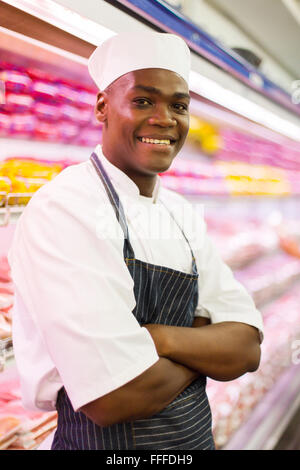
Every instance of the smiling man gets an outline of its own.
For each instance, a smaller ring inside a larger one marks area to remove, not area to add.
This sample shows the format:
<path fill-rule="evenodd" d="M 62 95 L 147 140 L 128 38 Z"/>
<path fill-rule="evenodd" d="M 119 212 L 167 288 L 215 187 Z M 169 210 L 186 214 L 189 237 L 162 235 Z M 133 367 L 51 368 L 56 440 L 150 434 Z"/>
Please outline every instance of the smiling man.
<path fill-rule="evenodd" d="M 189 49 L 183 40 L 175 35 L 149 32 L 117 34 L 95 50 L 89 61 L 89 71 L 100 90 L 97 97 L 96 117 L 104 125 L 102 146 L 98 145 L 88 161 L 68 168 L 37 192 L 20 218 L 9 257 L 16 288 L 16 297 L 13 323 L 15 356 L 20 375 L 24 403 L 28 408 L 58 411 L 58 425 L 51 448 L 56 450 L 89 449 L 135 449 L 168 450 L 214 449 L 210 409 L 205 389 L 207 376 L 219 380 L 230 380 L 258 368 L 263 327 L 261 316 L 250 297 L 221 260 L 206 233 L 204 221 L 181 196 L 162 187 L 158 174 L 167 170 L 184 144 L 189 125 L 189 97 L 188 81 L 190 62 Z M 194 235 L 185 229 L 185 218 L 196 228 Z M 148 228 L 153 226 L 160 236 L 149 236 Z M 114 227 L 116 236 L 110 236 L 106 230 L 108 226 Z"/>
<path fill-rule="evenodd" d="M 151 197 L 156 181 L 157 173 L 166 171 L 170 166 L 173 160 L 184 144 L 189 129 L 189 114 L 188 110 L 190 98 L 187 82 L 176 73 L 162 69 L 151 68 L 127 73 L 105 91 L 99 93 L 96 116 L 105 125 L 103 137 L 103 155 L 110 155 L 109 160 L 137 184 L 142 195 Z"/>

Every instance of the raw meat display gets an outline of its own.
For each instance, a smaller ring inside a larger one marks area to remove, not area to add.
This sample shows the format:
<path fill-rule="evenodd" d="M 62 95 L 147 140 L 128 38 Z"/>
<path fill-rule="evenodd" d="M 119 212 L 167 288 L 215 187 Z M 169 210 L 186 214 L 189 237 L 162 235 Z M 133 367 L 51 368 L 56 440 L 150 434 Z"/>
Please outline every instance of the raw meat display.
<path fill-rule="evenodd" d="M 5 359 L 4 354 L 5 356 L 5 349 L 3 340 L 11 339 L 12 333 L 12 324 L 11 311 L 13 304 L 14 298 L 13 296 L 14 292 L 13 285 L 10 273 L 10 268 L 6 257 L 2 256 L 0 259 L 0 369 L 1 371 L 1 366 Z"/>
<path fill-rule="evenodd" d="M 163 183 L 167 187 L 180 193 L 188 195 L 237 196 L 279 196 L 281 197 L 300 193 L 300 169 L 292 171 L 267 165 L 255 165 L 248 163 L 237 161 L 212 160 L 208 162 L 199 157 L 199 161 L 189 160 L 175 160 L 169 170 L 160 175 Z"/>
<path fill-rule="evenodd" d="M 278 235 L 272 227 L 259 219 L 254 218 L 238 218 L 234 219 L 231 217 L 213 217 L 208 215 L 205 217 L 208 232 L 215 244 L 224 261 L 234 270 L 244 267 L 259 257 L 273 252 L 278 249 L 279 245 Z M 257 235 L 259 230 L 259 238 Z"/>
<path fill-rule="evenodd" d="M 70 160 L 63 159 L 54 163 L 48 160 L 40 160 L 33 158 L 26 157 L 26 158 L 17 157 L 13 158 L 8 158 L 0 163 L 0 189 L 2 192 L 2 200 L 0 196 L 0 206 L 5 204 L 6 200 L 5 197 L 7 197 L 7 205 L 26 205 L 30 199 L 31 195 L 42 186 L 52 179 L 67 166 L 76 163 Z M 0 281 L 1 279 L 1 270 L 0 272 Z M 14 197 L 15 193 L 19 194 Z"/>
<path fill-rule="evenodd" d="M 95 105 L 97 89 L 84 87 L 80 83 L 68 82 L 37 69 L 16 67 L 12 64 L 0 62 L 0 78 L 5 86 L 5 101 L 0 106 L 0 136 L 29 138 L 33 140 L 39 140 L 94 147 L 101 141 L 101 124 L 96 121 L 93 114 L 93 109 Z M 84 137 L 78 138 L 83 131 Z"/>
<path fill-rule="evenodd" d="M 271 255 L 264 257 L 253 263 L 249 266 L 241 270 L 235 271 L 235 276 L 246 288 L 253 298 L 257 306 L 261 306 L 268 301 L 281 294 L 292 285 L 294 281 L 300 279 L 300 260 L 285 253 L 276 253 L 275 255 Z"/>
<path fill-rule="evenodd" d="M 12 282 L 6 282 L 0 281 L 0 294 L 9 294 L 13 295 L 14 291 L 13 284 Z"/>
<path fill-rule="evenodd" d="M 244 162 L 253 166 L 257 165 L 264 166 L 264 165 L 291 170 L 300 170 L 300 147 L 294 142 L 287 141 L 281 144 L 264 139 L 232 129 L 223 127 L 219 132 L 222 143 L 219 149 L 215 154 L 216 159 L 229 162 L 240 161 Z"/>
<path fill-rule="evenodd" d="M 0 259 L 0 280 L 6 282 L 12 281 L 11 280 L 10 271 L 10 267 L 6 256 L 2 256 Z"/>
<path fill-rule="evenodd" d="M 300 286 L 299 281 L 281 297 L 262 310 L 265 330 L 264 340 L 261 346 L 262 353 L 260 367 L 256 372 L 245 375 L 231 382 L 218 382 L 208 379 L 207 390 L 212 410 L 214 437 L 218 448 L 224 446 L 247 418 L 264 396 L 276 383 L 282 372 L 292 365 L 292 347 L 293 341 L 299 338 L 300 330 Z"/>
<path fill-rule="evenodd" d="M 0 416 L 0 450 L 6 449 L 11 444 L 17 439 L 17 433 L 21 426 L 21 422 L 19 419 L 9 416 L 1 417 L 1 414 Z"/>
<path fill-rule="evenodd" d="M 217 447 L 221 448 L 226 444 L 237 429 L 245 422 L 256 405 L 273 386 L 280 375 L 290 364 L 291 342 L 300 332 L 300 312 L 299 308 L 300 294 L 300 260 L 281 251 L 278 235 L 278 230 L 256 218 L 232 219 L 227 220 L 208 216 L 206 220 L 209 233 L 222 250 L 222 255 L 235 269 L 234 274 L 249 290 L 258 306 L 270 302 L 266 307 L 262 306 L 265 328 L 265 338 L 262 344 L 262 355 L 260 367 L 257 372 L 245 375 L 231 382 L 216 382 L 209 379 L 207 388 L 212 410 L 214 435 Z M 33 449 L 55 429 L 57 422 L 57 413 L 32 413 L 23 409 L 20 399 L 20 393 L 17 381 L 0 385 L 0 415 L 5 431 L 0 442 L 0 448 L 16 449 Z M 7 259 L 3 257 L 0 264 L 0 272 L 3 280 L 0 285 L 3 291 L 0 295 L 0 305 L 2 317 L 2 334 L 7 333 L 11 334 L 11 320 L 6 319 L 4 309 L 7 308 L 9 313 L 11 307 L 13 289 Z M 297 234 L 297 222 L 290 221 L 283 224 L 287 233 Z M 39 176 L 41 169 L 36 169 Z"/>
<path fill-rule="evenodd" d="M 215 243 L 223 259 L 232 269 L 236 278 L 243 284 L 264 316 L 265 333 L 260 368 L 231 382 L 218 382 L 208 379 L 207 389 L 213 416 L 213 431 L 217 447 L 222 448 L 247 419 L 261 400 L 291 363 L 291 343 L 300 333 L 300 225 L 297 218 L 284 220 L 278 226 L 274 226 L 244 206 L 239 216 L 228 215 L 225 210 L 205 214 L 208 232 Z M 0 81 L 4 82 L 5 100 L 0 105 L 0 136 L 10 141 L 41 141 L 43 146 L 53 148 L 55 143 L 59 144 L 61 159 L 56 161 L 25 156 L 19 151 L 12 157 L 0 160 L 0 210 L 24 210 L 15 206 L 25 206 L 34 192 L 54 178 L 65 168 L 77 162 L 64 158 L 63 150 L 68 145 L 95 147 L 102 140 L 102 127 L 93 114 L 98 89 L 85 87 L 80 83 L 65 80 L 37 68 L 17 67 L 9 63 L 0 62 Z M 164 186 L 184 195 L 200 204 L 206 199 L 210 201 L 225 201 L 224 207 L 239 199 L 284 200 L 300 194 L 300 145 L 289 141 L 282 136 L 282 144 L 248 134 L 223 125 L 216 125 L 191 115 L 188 142 L 199 153 L 175 159 L 168 171 L 160 175 Z M 34 449 L 57 427 L 57 413 L 34 412 L 23 409 L 19 380 L 7 380 L 0 383 L 0 449 L 19 450 Z M 14 289 L 7 258 L 0 257 L 0 372 L 4 367 L 9 353 L 12 349 L 12 313 Z"/>
<path fill-rule="evenodd" d="M 25 410 L 21 402 L 21 393 L 19 379 L 4 381 L 0 384 L 0 449 L 16 450 L 29 449 L 33 449 L 37 447 L 41 441 L 47 437 L 57 426 L 57 412 L 38 412 Z"/>

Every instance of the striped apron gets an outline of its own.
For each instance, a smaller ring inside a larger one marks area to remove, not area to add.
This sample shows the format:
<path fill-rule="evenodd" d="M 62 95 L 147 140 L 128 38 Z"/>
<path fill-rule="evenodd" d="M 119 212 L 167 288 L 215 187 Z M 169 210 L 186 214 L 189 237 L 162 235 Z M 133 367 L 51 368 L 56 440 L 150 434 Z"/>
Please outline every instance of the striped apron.
<path fill-rule="evenodd" d="M 58 414 L 58 425 L 52 445 L 52 450 L 170 450 L 214 449 L 211 421 L 211 413 L 205 388 L 206 384 L 206 376 L 200 376 L 181 393 L 164 409 L 151 417 L 105 427 L 98 426 L 81 412 L 75 412 L 64 387 L 59 391 L 56 406 Z M 191 247 L 192 259 L 192 274 L 185 273 L 167 267 L 155 265 L 136 259 L 129 239 L 127 223 L 122 205 L 114 188 L 97 155 L 93 152 L 91 159 L 96 171 L 104 186 L 115 213 L 124 233 L 124 260 L 134 281 L 134 292 L 136 303 L 133 313 L 140 324 L 154 323 L 177 326 L 191 327 L 194 320 L 194 314 L 198 300 L 198 274 L 195 260 Z M 188 244 L 188 240 L 182 232 Z"/>

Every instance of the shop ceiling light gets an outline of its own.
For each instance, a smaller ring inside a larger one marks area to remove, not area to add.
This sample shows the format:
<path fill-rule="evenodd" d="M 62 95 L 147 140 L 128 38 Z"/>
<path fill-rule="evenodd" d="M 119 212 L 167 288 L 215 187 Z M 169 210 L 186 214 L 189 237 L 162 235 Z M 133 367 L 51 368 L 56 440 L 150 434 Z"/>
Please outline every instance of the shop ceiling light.
<path fill-rule="evenodd" d="M 282 0 L 283 3 L 292 15 L 296 21 L 300 24 L 300 1 L 298 0 Z"/>
<path fill-rule="evenodd" d="M 4 2 L 28 13 L 50 24 L 94 45 L 98 45 L 116 33 L 109 29 L 87 18 L 83 17 L 79 14 L 51 0 L 4 0 Z"/>
<path fill-rule="evenodd" d="M 200 74 L 191 70 L 190 77 L 190 90 L 201 96 L 249 119 L 297 141 L 300 141 L 300 127 L 285 119 L 283 119 L 274 113 L 234 92 L 228 90 L 212 80 L 200 75 Z"/>
<path fill-rule="evenodd" d="M 300 141 L 300 127 L 290 121 L 281 118 L 276 114 L 234 92 L 223 87 L 216 82 L 203 76 L 197 72 L 191 70 L 190 79 L 190 89 L 195 93 L 238 114 L 277 132 L 296 141 Z M 51 0 L 3 0 L 7 3 L 31 14 L 69 33 L 95 45 L 99 45 L 117 32 L 115 32 Z"/>
<path fill-rule="evenodd" d="M 293 140 L 289 139 L 285 136 L 276 132 L 271 129 L 261 125 L 256 122 L 252 122 L 240 115 L 233 113 L 225 108 L 217 107 L 211 103 L 195 99 L 191 101 L 190 108 L 190 113 L 196 116 L 210 118 L 219 125 L 232 127 L 248 134 L 268 140 L 276 143 L 292 150 L 297 150 L 299 145 L 298 143 Z"/>

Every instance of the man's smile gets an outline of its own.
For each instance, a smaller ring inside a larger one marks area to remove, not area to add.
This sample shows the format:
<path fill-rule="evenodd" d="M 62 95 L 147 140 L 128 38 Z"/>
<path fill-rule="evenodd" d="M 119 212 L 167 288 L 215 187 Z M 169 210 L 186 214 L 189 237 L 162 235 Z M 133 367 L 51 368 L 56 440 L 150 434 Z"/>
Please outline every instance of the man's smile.
<path fill-rule="evenodd" d="M 170 150 L 175 143 L 176 143 L 176 139 L 172 136 L 167 135 L 163 136 L 155 135 L 147 136 L 138 136 L 137 139 L 140 143 L 145 144 L 156 149 L 161 148 L 165 150 Z"/>

